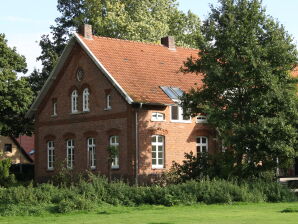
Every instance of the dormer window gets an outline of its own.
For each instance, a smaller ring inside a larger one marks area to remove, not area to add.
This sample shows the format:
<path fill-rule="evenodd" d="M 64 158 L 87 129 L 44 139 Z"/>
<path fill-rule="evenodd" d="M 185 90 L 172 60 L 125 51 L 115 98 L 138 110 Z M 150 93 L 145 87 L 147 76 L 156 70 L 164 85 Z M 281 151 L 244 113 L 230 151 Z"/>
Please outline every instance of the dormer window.
<path fill-rule="evenodd" d="M 78 108 L 77 110 L 78 106 L 77 104 L 78 100 L 78 92 L 77 90 L 73 90 L 72 94 L 71 95 L 71 111 L 72 113 L 76 113 L 78 112 Z"/>
<path fill-rule="evenodd" d="M 196 123 L 208 123 L 207 116 L 203 115 L 198 115 L 196 118 Z"/>
<path fill-rule="evenodd" d="M 154 121 L 164 121 L 165 119 L 165 114 L 164 113 L 154 112 L 153 111 L 151 120 Z"/>
<path fill-rule="evenodd" d="M 172 107 L 171 105 L 171 121 L 176 122 L 183 122 L 190 123 L 191 121 L 191 117 L 189 116 L 184 115 L 183 112 L 183 108 L 181 106 L 177 105 L 173 105 Z"/>
<path fill-rule="evenodd" d="M 90 96 L 89 91 L 89 89 L 87 88 L 85 88 L 83 92 L 83 110 L 84 112 L 88 112 L 89 110 L 89 94 Z"/>

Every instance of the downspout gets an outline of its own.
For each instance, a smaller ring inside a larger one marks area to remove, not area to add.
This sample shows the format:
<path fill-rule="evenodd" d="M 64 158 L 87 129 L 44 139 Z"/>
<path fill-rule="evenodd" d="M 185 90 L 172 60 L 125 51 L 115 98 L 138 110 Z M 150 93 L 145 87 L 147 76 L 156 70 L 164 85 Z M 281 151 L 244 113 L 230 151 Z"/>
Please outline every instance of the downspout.
<path fill-rule="evenodd" d="M 139 131 L 138 116 L 138 112 L 142 107 L 143 103 L 140 103 L 139 106 L 140 107 L 136 109 L 135 118 L 135 132 L 136 130 L 135 137 L 136 150 L 135 157 L 136 155 L 135 160 L 135 183 L 137 187 L 139 183 L 138 177 L 139 175 Z"/>

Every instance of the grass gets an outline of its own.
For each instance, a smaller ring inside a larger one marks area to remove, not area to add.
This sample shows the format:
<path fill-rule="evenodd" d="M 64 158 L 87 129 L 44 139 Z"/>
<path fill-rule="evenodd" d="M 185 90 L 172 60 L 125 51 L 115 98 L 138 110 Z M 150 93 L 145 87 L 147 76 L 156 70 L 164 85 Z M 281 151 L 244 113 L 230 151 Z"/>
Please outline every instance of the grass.
<path fill-rule="evenodd" d="M 248 204 L 216 205 L 175 206 L 171 207 L 157 206 L 121 207 L 102 207 L 93 212 L 80 212 L 63 215 L 46 214 L 38 216 L 20 216 L 0 217 L 0 223 L 18 224 L 25 223 L 35 224 L 39 223 L 72 224 L 135 224 L 191 224 L 195 223 L 202 224 L 272 224 L 297 224 L 298 216 L 298 212 L 284 212 L 287 211 L 298 211 L 298 202 L 293 203 L 270 203 Z"/>

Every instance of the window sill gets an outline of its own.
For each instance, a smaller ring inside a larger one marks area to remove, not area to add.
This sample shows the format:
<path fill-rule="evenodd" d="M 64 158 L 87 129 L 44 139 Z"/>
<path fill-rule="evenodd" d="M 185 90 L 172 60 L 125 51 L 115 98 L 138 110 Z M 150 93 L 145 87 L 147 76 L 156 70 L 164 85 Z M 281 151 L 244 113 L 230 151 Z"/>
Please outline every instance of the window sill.
<path fill-rule="evenodd" d="M 193 122 L 191 121 L 177 120 L 171 120 L 172 123 L 189 123 L 189 124 Z"/>
<path fill-rule="evenodd" d="M 162 170 L 166 168 L 163 166 L 161 167 L 152 167 L 152 170 Z"/>
<path fill-rule="evenodd" d="M 208 122 L 195 122 L 198 124 L 208 124 Z"/>
<path fill-rule="evenodd" d="M 107 107 L 109 108 L 104 108 L 105 111 L 111 110 L 113 108 L 111 107 Z"/>
<path fill-rule="evenodd" d="M 112 166 L 111 169 L 114 170 L 119 170 L 120 169 L 119 166 Z"/>
<path fill-rule="evenodd" d="M 84 113 L 82 112 L 79 111 L 75 112 L 71 112 L 70 115 L 76 115 Z"/>
<path fill-rule="evenodd" d="M 54 118 L 58 117 L 58 115 L 56 114 L 52 114 L 51 117 Z"/>
<path fill-rule="evenodd" d="M 151 122 L 165 122 L 167 120 L 155 120 L 151 119 Z"/>
<path fill-rule="evenodd" d="M 91 170 L 96 170 L 96 167 L 90 167 Z"/>
<path fill-rule="evenodd" d="M 47 172 L 53 172 L 54 170 L 54 168 L 47 168 Z"/>

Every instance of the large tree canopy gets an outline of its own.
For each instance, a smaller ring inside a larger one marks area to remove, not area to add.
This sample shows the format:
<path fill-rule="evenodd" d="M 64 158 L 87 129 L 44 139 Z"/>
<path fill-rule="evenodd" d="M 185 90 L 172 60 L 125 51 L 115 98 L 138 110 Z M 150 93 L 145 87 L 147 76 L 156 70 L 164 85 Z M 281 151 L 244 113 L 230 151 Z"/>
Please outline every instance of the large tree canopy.
<path fill-rule="evenodd" d="M 26 80 L 23 78 L 17 79 L 17 73 L 26 73 L 26 66 L 25 58 L 17 53 L 15 48 L 11 48 L 7 46 L 7 42 L 4 34 L 0 34 L 0 135 L 17 135 L 21 133 L 29 132 L 31 123 L 24 118 L 25 113 L 27 112 L 28 108 L 31 104 L 33 98 L 33 94 Z"/>
<path fill-rule="evenodd" d="M 37 59 L 41 60 L 43 67 L 42 72 L 34 71 L 29 78 L 33 90 L 36 92 L 41 88 L 44 82 L 53 68 L 67 41 L 71 33 L 81 25 L 85 23 L 92 24 L 94 35 L 149 42 L 159 42 L 160 38 L 169 35 L 175 36 L 177 45 L 184 46 L 197 47 L 201 41 L 200 22 L 199 18 L 191 12 L 185 13 L 178 10 L 176 0 L 78 0 L 58 0 L 58 4 L 57 9 L 62 15 L 56 19 L 56 25 L 51 27 L 53 37 L 52 41 L 49 35 L 43 35 L 40 44 L 42 51 L 42 55 Z"/>
<path fill-rule="evenodd" d="M 203 24 L 202 32 L 206 41 L 199 54 L 199 58 L 195 60 L 191 58 L 186 62 L 185 72 L 194 72 L 203 74 L 203 84 L 201 88 L 195 89 L 184 97 L 184 107 L 190 107 L 193 114 L 201 112 L 208 114 L 209 122 L 217 128 L 219 139 L 219 144 L 235 152 L 236 171 L 243 172 L 248 175 L 257 173 L 261 170 L 275 170 L 278 158 L 281 166 L 287 164 L 290 158 L 294 157 L 297 150 L 298 118 L 297 80 L 292 77 L 291 72 L 297 64 L 297 51 L 290 35 L 285 31 L 284 27 L 267 15 L 259 0 L 220 0 L 220 6 L 211 8 L 211 12 L 208 19 Z"/>

